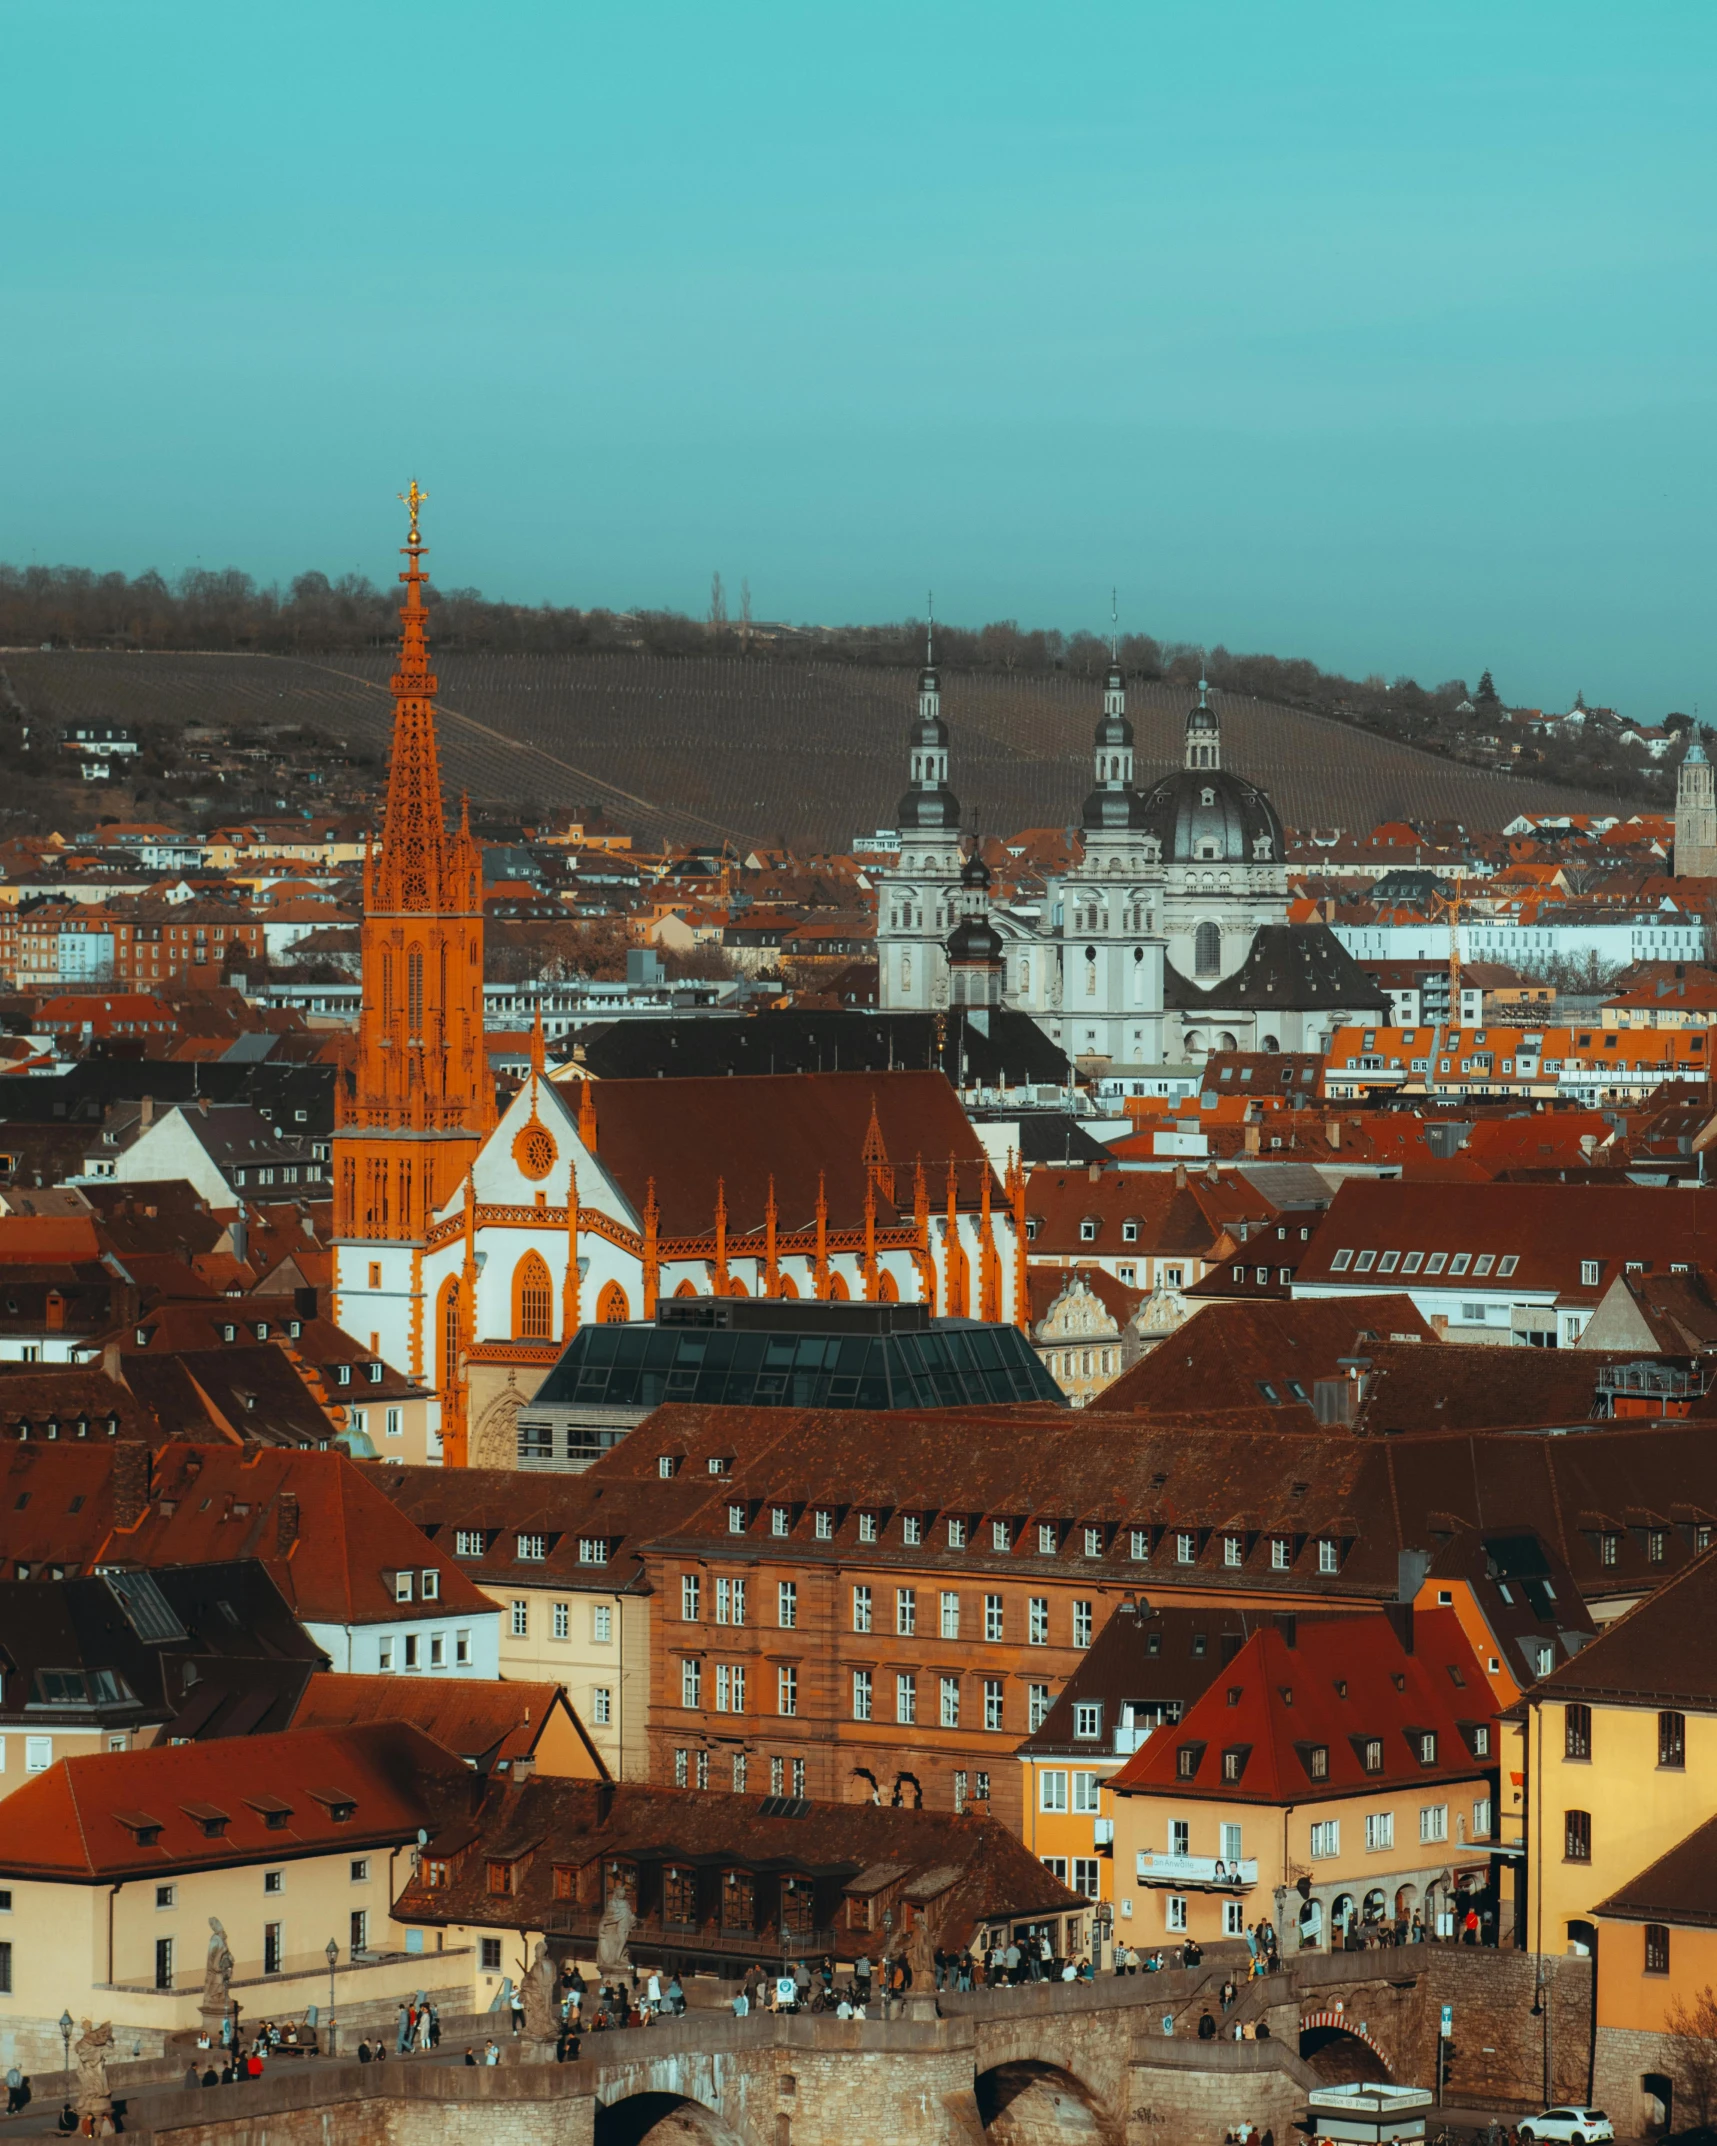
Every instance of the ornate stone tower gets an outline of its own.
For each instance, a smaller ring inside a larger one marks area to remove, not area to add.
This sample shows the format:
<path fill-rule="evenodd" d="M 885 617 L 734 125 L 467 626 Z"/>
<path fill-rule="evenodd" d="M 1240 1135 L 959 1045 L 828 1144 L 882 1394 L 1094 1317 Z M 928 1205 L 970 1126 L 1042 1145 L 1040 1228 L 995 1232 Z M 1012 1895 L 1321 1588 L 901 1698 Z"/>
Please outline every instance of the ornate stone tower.
<path fill-rule="evenodd" d="M 911 785 L 897 807 L 900 852 L 896 863 L 878 875 L 878 921 L 879 1005 L 885 1010 L 930 1009 L 948 1004 L 949 982 L 945 937 L 954 922 L 962 862 L 959 804 L 948 787 L 949 734 L 940 712 L 939 680 L 927 631 L 926 662 L 919 679 L 918 712 L 908 732 Z"/>
<path fill-rule="evenodd" d="M 1717 789 L 1714 785 L 1714 770 L 1696 734 L 1681 764 L 1678 779 L 1675 817 L 1674 876 L 1717 877 Z"/>
<path fill-rule="evenodd" d="M 361 946 L 363 997 L 355 1047 L 338 1072 L 333 1146 L 338 1318 L 347 1331 L 376 1346 L 397 1367 L 424 1376 L 421 1258 L 432 1216 L 458 1189 L 495 1117 L 494 1091 L 484 1048 L 481 856 L 464 813 L 456 833 L 446 827 L 432 715 L 437 682 L 428 665 L 419 511 L 425 497 L 414 483 L 404 499 L 410 514 L 399 668 L 392 680 L 395 716 L 385 813 L 379 847 L 366 858 Z"/>

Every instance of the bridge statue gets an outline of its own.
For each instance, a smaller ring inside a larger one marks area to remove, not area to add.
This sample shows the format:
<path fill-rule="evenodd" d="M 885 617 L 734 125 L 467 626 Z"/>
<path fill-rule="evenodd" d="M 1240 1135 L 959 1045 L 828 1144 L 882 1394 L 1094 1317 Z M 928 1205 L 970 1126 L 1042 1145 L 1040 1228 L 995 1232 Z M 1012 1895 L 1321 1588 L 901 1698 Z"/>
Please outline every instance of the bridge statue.
<path fill-rule="evenodd" d="M 600 1973 L 604 1978 L 620 1974 L 629 1964 L 629 1936 L 637 1918 L 623 1893 L 616 1893 L 608 1902 L 598 1927 L 597 1938 L 597 1965 Z"/>

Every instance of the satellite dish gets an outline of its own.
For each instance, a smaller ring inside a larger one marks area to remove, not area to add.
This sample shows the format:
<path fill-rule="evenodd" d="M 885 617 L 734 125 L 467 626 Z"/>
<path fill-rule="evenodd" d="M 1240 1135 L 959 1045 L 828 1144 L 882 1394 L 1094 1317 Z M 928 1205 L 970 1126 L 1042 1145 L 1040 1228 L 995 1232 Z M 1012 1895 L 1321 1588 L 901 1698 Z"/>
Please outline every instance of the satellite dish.
<path fill-rule="evenodd" d="M 420 1847 L 427 1845 L 430 1837 L 427 1831 L 420 1827 L 417 1834 L 417 1842 Z"/>

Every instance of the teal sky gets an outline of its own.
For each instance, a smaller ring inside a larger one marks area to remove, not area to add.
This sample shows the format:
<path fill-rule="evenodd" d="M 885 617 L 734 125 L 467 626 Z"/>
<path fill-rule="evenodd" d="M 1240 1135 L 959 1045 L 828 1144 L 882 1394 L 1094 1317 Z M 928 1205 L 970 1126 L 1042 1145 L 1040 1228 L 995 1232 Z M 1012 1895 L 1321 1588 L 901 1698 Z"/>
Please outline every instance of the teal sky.
<path fill-rule="evenodd" d="M 1108 0 L 555 5 L 2 0 L 9 111 L 0 138 L 0 558 L 100 565 L 390 572 L 403 482 L 421 477 L 438 579 L 532 601 L 704 608 L 714 567 L 766 617 L 846 621 L 937 609 L 966 623 L 1101 624 L 1115 582 L 1128 627 L 1434 681 L 1490 666 L 1510 698 L 1564 704 L 1577 688 L 1642 716 L 1716 701 L 1713 559 L 1717 11 L 1708 2 Z"/>

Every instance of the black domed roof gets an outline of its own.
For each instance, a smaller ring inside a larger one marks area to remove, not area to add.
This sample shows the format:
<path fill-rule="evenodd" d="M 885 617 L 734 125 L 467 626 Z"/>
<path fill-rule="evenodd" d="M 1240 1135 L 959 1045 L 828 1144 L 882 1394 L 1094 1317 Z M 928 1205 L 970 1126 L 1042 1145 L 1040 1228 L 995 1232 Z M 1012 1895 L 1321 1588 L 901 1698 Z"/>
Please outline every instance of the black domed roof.
<path fill-rule="evenodd" d="M 1116 787 L 1095 790 L 1087 797 L 1082 808 L 1081 825 L 1086 831 L 1147 831 L 1151 824 L 1145 814 L 1145 799 L 1136 789 Z"/>
<path fill-rule="evenodd" d="M 1124 715 L 1105 715 L 1098 720 L 1095 732 L 1095 743 L 1100 748 L 1132 748 L 1134 741 L 1133 727 L 1129 719 Z"/>
<path fill-rule="evenodd" d="M 954 962 L 996 964 L 1003 960 L 1003 944 L 1000 934 L 987 919 L 980 917 L 966 917 L 957 924 L 945 943 L 949 959 Z"/>
<path fill-rule="evenodd" d="M 1140 825 L 1158 837 L 1164 863 L 1213 862 L 1231 863 L 1282 862 L 1284 852 L 1282 823 L 1266 794 L 1228 770 L 1180 770 L 1161 779 L 1143 796 Z M 1269 845 L 1261 856 L 1256 845 L 1267 836 Z"/>
<path fill-rule="evenodd" d="M 911 789 L 902 798 L 897 809 L 897 824 L 900 832 L 925 831 L 957 831 L 961 816 L 957 799 L 944 786 L 929 790 Z"/>
<path fill-rule="evenodd" d="M 991 875 L 980 854 L 975 849 L 966 859 L 962 867 L 960 876 L 961 884 L 966 887 L 987 889 L 991 882 Z"/>
<path fill-rule="evenodd" d="M 925 717 L 915 716 L 909 725 L 908 742 L 910 747 L 919 749 L 928 748 L 946 750 L 949 742 L 948 725 L 938 715 Z"/>

